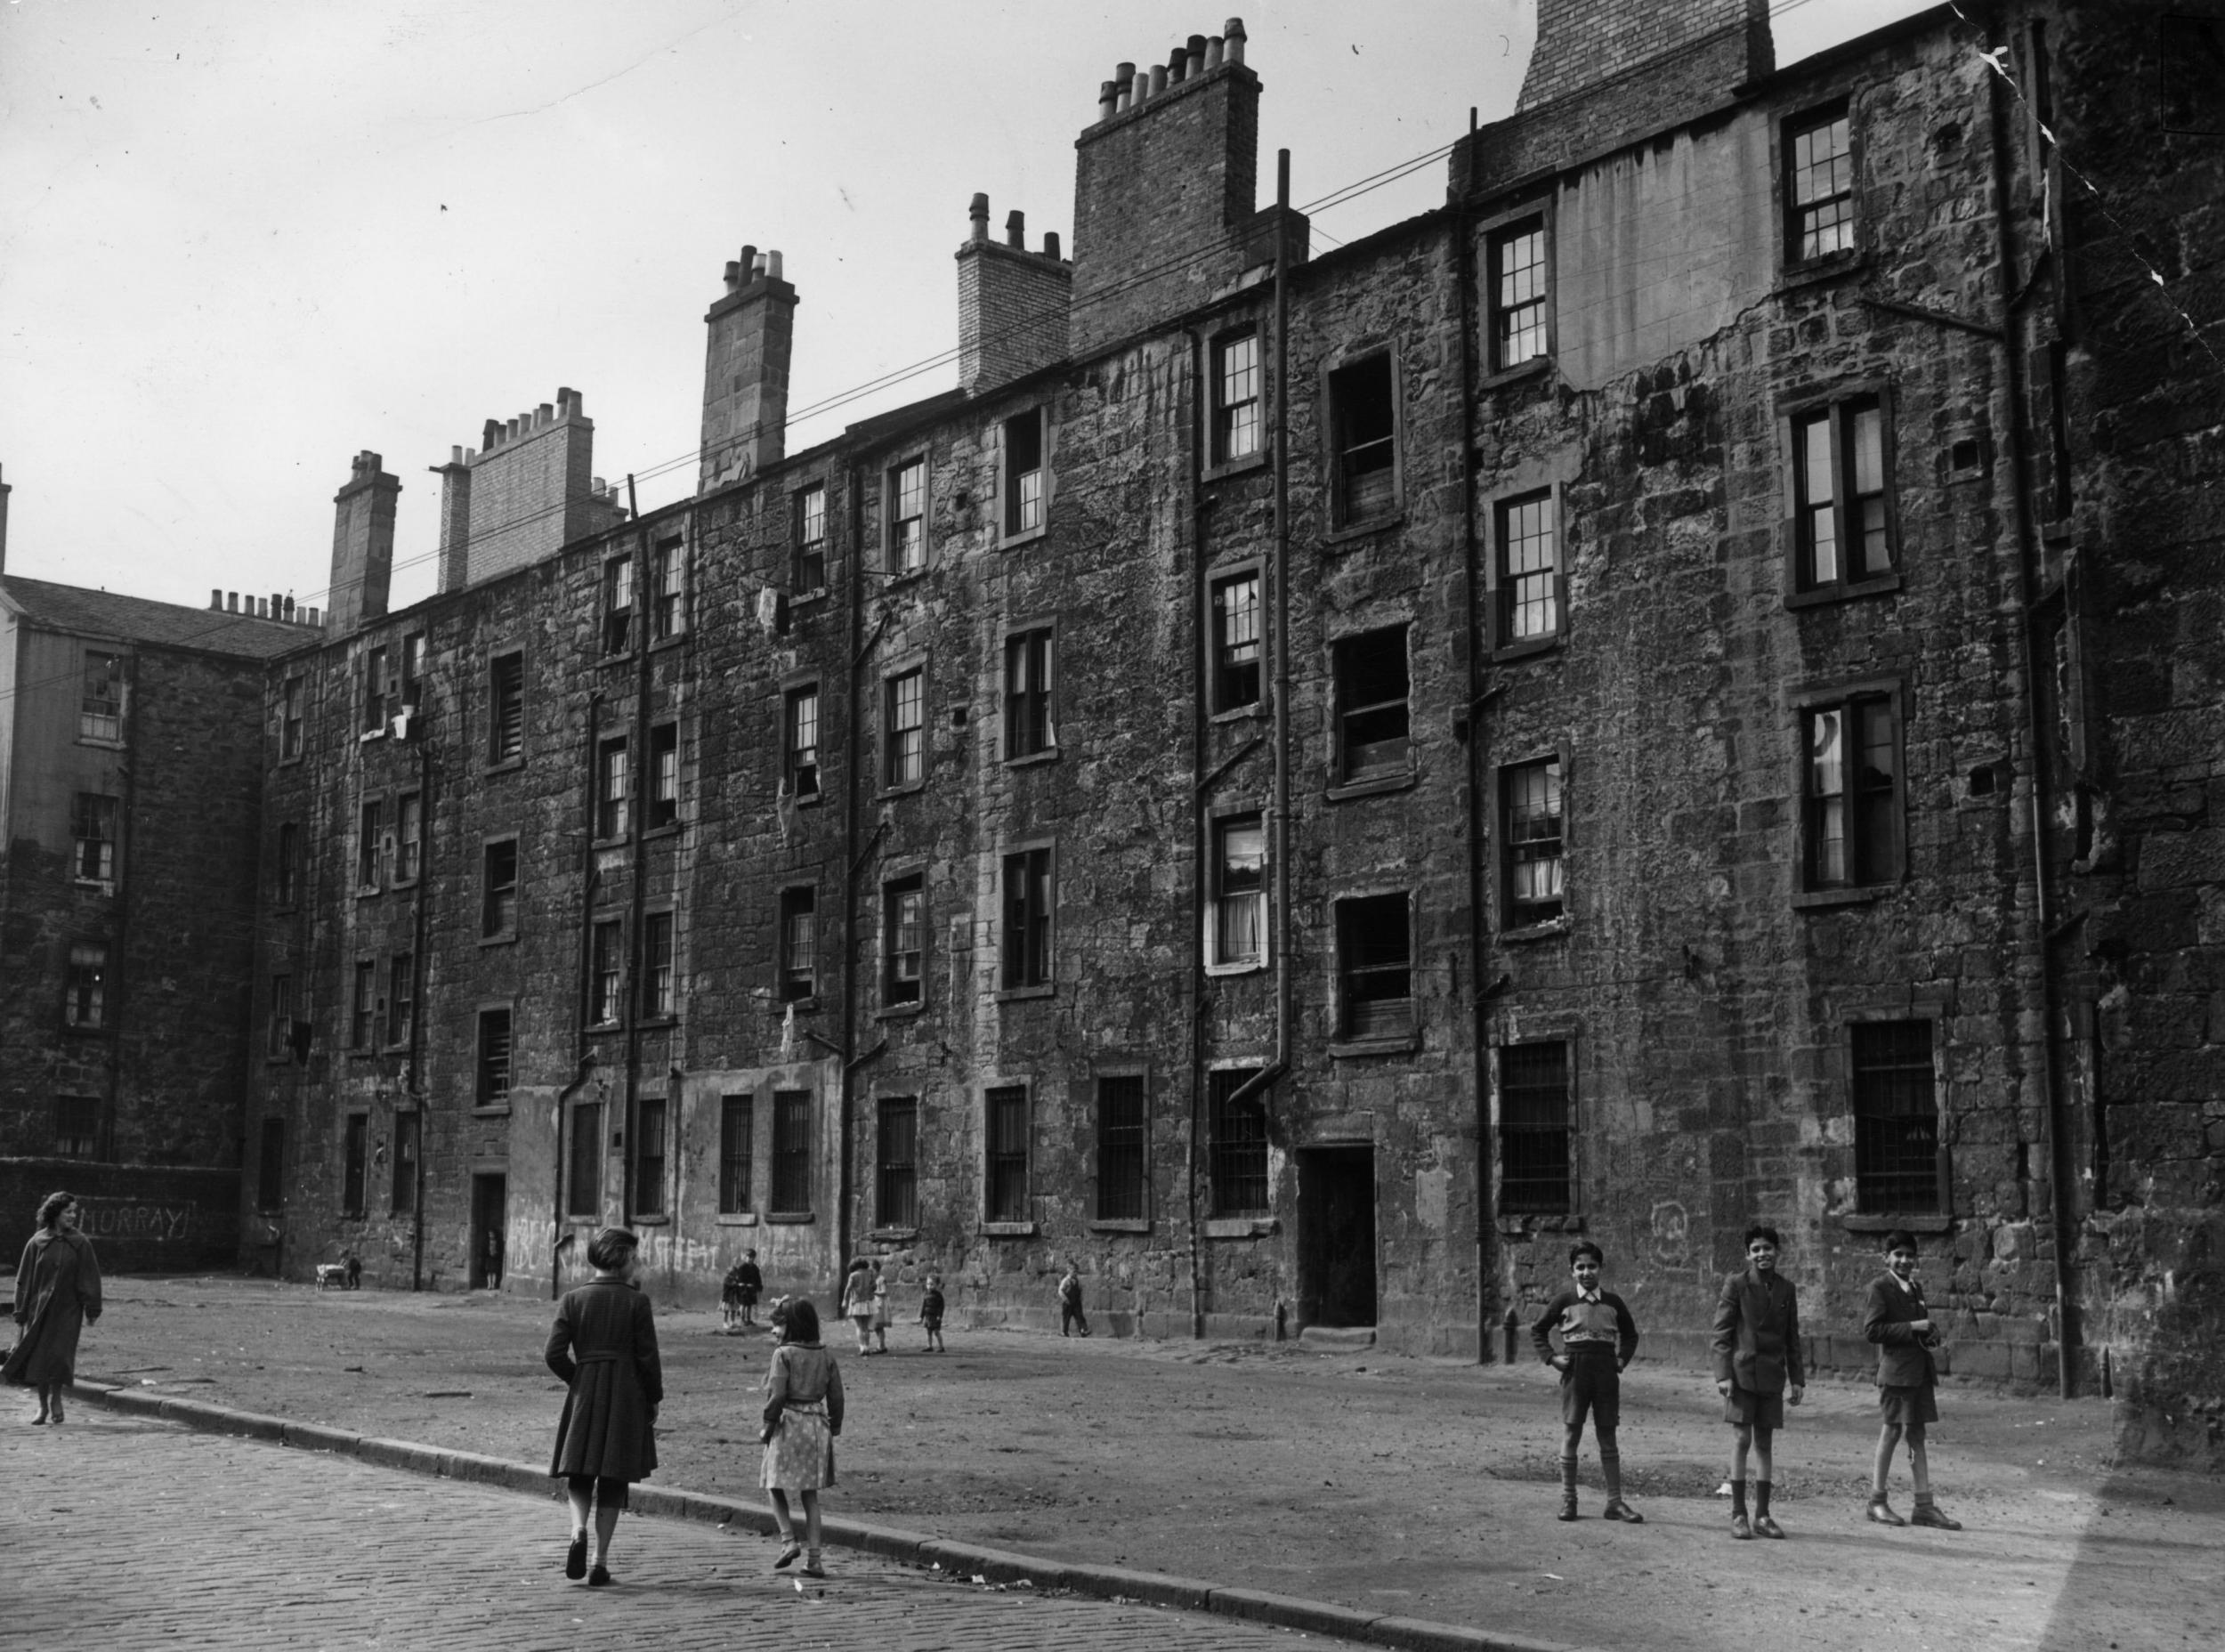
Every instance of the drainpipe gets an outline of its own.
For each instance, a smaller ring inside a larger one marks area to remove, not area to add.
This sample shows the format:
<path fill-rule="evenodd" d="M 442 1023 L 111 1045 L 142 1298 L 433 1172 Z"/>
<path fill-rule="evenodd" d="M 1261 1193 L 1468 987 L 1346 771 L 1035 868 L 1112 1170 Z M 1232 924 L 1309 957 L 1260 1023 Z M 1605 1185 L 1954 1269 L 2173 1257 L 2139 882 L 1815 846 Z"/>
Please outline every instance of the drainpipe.
<path fill-rule="evenodd" d="M 845 866 L 842 963 L 843 1031 L 837 1097 L 838 1135 L 836 1243 L 829 1289 L 837 1301 L 852 1243 L 853 1217 L 852 1059 L 855 1041 L 856 995 L 854 989 L 854 960 L 852 956 L 854 892 L 858 872 L 861 793 L 860 754 L 862 744 L 861 676 L 869 644 L 864 633 L 864 543 L 862 472 L 854 461 L 846 466 L 851 550 L 847 574 L 850 595 L 850 666 L 846 693 L 844 763 L 845 810 L 844 839 Z"/>
<path fill-rule="evenodd" d="M 1478 1365 L 1490 1363 L 1493 1328 L 1493 1219 L 1486 1097 L 1485 1013 L 1479 989 L 1483 977 L 1483 917 L 1485 908 L 1482 871 L 1484 773 L 1477 707 L 1482 694 L 1481 625 L 1477 595 L 1482 585 L 1476 520 L 1476 352 L 1480 346 L 1475 332 L 1473 283 L 1477 278 L 1465 195 L 1452 203 L 1451 217 L 1460 368 L 1462 528 L 1466 587 L 1462 640 L 1467 660 L 1467 805 L 1464 822 L 1468 837 L 1469 995 L 1473 1094 L 1477 1123 L 1477 1324 Z M 1470 140 L 1476 132 L 1476 109 L 1470 108 Z"/>
<path fill-rule="evenodd" d="M 645 875 L 646 790 L 643 781 L 648 755 L 651 675 L 650 652 L 651 590 L 650 543 L 645 529 L 636 532 L 637 573 L 635 582 L 635 703 L 629 746 L 628 854 L 631 887 L 628 903 L 627 970 L 621 987 L 626 1049 L 623 1112 L 624 1125 L 619 1207 L 621 1226 L 632 1227 L 638 1155 L 639 1065 L 641 1034 L 638 994 L 641 978 Z M 636 523 L 640 520 L 634 501 L 634 477 L 627 475 L 629 506 Z"/>
<path fill-rule="evenodd" d="M 582 777 L 582 891 L 575 1012 L 577 1077 L 560 1096 L 554 1138 L 555 1164 L 551 1261 L 551 1299 L 560 1296 L 561 1253 L 557 1249 L 566 1227 L 565 1173 L 566 1104 L 582 1087 L 596 1059 L 587 1030 L 591 1019 L 593 915 L 596 872 L 594 846 L 596 818 L 596 764 L 603 690 L 590 692 L 586 708 Z"/>
<path fill-rule="evenodd" d="M 2035 893 L 2032 925 L 2041 977 L 2045 1131 L 2053 1242 L 2059 1393 L 2065 1399 L 2075 1396 L 2073 1305 L 2070 1280 L 2072 1229 L 2056 1034 L 2058 1015 L 2050 935 L 2053 922 L 2045 830 L 2044 735 L 2038 695 L 2039 668 L 2034 638 L 2036 586 L 2029 461 L 2023 432 L 2029 408 L 2019 353 L 2014 296 L 2015 238 L 2011 208 L 2008 108 L 2000 73 L 1989 77 L 1994 183 L 2003 310 L 2001 336 L 2011 408 L 2007 431 L 2011 459 L 2017 542 L 2019 656 L 2025 684 L 2026 733 L 2032 763 L 2027 807 Z M 2005 52 L 2009 42 L 1988 40 L 1996 52 Z"/>
<path fill-rule="evenodd" d="M 111 1162 L 117 1160 L 116 1132 L 125 1024 L 123 1010 L 129 968 L 127 964 L 134 891 L 138 879 L 134 869 L 119 865 L 113 932 L 114 959 L 104 984 L 103 1019 L 108 1040 L 105 1116 L 102 1122 L 102 1156 Z M 119 859 L 137 852 L 136 778 L 140 760 L 139 656 L 135 651 L 121 657 L 128 661 L 130 676 L 126 684 L 123 757 L 118 765 L 123 778 L 122 825 Z M 273 1276 L 281 1277 L 283 1228 L 273 1259 Z"/>
<path fill-rule="evenodd" d="M 1202 1338 L 1203 1320 L 1198 1171 L 1198 1150 L 1202 1105 L 1206 1081 L 1203 1019 L 1209 1007 L 1205 925 L 1209 921 L 1207 886 L 1212 840 L 1206 800 L 1212 620 L 1207 523 L 1210 507 L 1197 481 L 1198 467 L 1205 459 L 1202 387 L 1207 361 L 1202 333 L 1193 328 L 1190 335 L 1191 505 L 1194 564 L 1193 678 L 1193 923 L 1198 961 L 1189 976 L 1190 1102 L 1184 1169 L 1187 1219 L 1192 1335 Z"/>
<path fill-rule="evenodd" d="M 433 782 L 431 745 L 419 725 L 425 695 L 421 679 L 419 708 L 411 709 L 411 726 L 419 741 L 419 863 L 414 894 L 412 924 L 412 1005 L 404 1091 L 416 1102 L 418 1122 L 417 1149 L 413 1196 L 413 1292 L 422 1289 L 425 1235 L 425 1166 L 428 1149 L 429 1105 L 423 1089 L 421 1058 L 424 1008 L 422 984 L 425 978 L 426 899 L 430 882 Z M 465 1278 L 470 1279 L 470 1262 L 467 1257 Z"/>

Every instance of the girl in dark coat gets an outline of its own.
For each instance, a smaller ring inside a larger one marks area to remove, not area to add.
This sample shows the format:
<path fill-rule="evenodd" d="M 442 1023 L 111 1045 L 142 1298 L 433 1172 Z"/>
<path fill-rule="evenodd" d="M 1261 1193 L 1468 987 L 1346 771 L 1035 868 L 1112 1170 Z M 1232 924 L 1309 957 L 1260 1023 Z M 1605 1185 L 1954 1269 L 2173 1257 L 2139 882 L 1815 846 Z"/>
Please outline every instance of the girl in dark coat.
<path fill-rule="evenodd" d="M 661 1370 L 650 1301 L 636 1289 L 638 1236 L 626 1229 L 605 1227 L 587 1248 L 587 1259 L 597 1271 L 592 1282 L 563 1296 L 544 1354 L 548 1367 L 570 1387 L 558 1427 L 550 1474 L 567 1482 L 572 1528 L 563 1571 L 572 1580 L 586 1575 L 590 1587 L 611 1583 L 606 1559 L 619 1511 L 627 1506 L 628 1484 L 649 1477 L 657 1465 L 652 1429 L 662 1396 Z M 587 1551 L 590 1509 L 595 1537 L 591 1567 Z"/>
<path fill-rule="evenodd" d="M 101 1311 L 101 1283 L 92 1243 L 77 1232 L 78 1213 L 75 1196 L 58 1191 L 43 1202 L 38 1213 L 39 1228 L 24 1248 L 15 1286 L 13 1316 L 20 1330 L 17 1343 L 0 1369 L 0 1377 L 13 1385 L 36 1387 L 40 1405 L 34 1424 L 64 1421 L 63 1390 L 74 1381 L 74 1362 L 82 1326 L 97 1322 Z"/>

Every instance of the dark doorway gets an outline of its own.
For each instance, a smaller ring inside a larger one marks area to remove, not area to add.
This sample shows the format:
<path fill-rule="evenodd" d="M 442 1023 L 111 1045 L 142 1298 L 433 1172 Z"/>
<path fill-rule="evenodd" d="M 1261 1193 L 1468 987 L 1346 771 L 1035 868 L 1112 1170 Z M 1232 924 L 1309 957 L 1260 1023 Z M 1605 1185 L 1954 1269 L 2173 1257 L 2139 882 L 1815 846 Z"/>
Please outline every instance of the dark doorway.
<path fill-rule="evenodd" d="M 1377 1316 L 1373 1154 L 1371 1146 L 1303 1149 L 1299 1154 L 1299 1324 L 1334 1327 L 1374 1325 Z"/>
<path fill-rule="evenodd" d="M 506 1177 L 498 1174 L 473 1176 L 471 1237 L 470 1288 L 497 1289 L 502 1284 L 504 1271 L 506 1187 Z"/>

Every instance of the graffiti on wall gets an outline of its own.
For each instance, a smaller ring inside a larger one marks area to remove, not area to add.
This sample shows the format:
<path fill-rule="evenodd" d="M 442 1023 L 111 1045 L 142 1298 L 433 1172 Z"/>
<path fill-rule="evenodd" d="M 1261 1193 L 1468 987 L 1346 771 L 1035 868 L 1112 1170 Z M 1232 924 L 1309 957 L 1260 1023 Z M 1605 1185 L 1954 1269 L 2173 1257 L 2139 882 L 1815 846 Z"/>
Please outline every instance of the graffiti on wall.
<path fill-rule="evenodd" d="M 193 1235 L 195 1207 L 190 1204 L 174 1205 L 123 1202 L 81 1197 L 77 1201 L 80 1229 L 91 1237 L 166 1243 L 184 1241 Z"/>

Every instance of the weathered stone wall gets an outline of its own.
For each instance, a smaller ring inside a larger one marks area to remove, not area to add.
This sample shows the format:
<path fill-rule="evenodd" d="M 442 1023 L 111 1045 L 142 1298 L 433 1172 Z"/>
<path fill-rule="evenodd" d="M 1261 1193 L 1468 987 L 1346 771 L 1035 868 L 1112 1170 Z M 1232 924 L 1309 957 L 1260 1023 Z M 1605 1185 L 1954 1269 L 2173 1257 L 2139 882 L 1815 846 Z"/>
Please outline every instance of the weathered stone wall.
<path fill-rule="evenodd" d="M 12 1232 L 28 1233 L 40 1203 L 53 1192 L 66 1191 L 77 1196 L 79 1229 L 93 1241 L 103 1275 L 211 1270 L 230 1267 L 238 1254 L 237 1197 L 239 1172 L 236 1170 L 24 1156 L 0 1158 L 0 1209 L 10 1218 Z M 10 1273 L 0 1289 L 12 1295 L 13 1275 Z"/>

